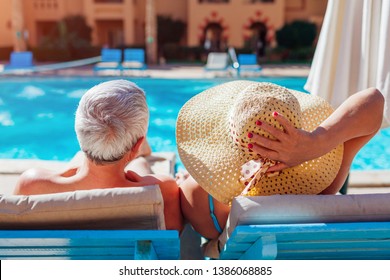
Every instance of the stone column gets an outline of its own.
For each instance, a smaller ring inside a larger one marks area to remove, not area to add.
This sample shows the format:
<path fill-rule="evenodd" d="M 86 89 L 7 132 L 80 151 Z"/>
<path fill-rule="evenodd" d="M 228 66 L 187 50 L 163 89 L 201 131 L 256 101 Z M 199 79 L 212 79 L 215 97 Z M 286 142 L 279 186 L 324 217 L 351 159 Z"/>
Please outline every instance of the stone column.
<path fill-rule="evenodd" d="M 23 0 L 12 0 L 12 27 L 13 33 L 14 51 L 26 51 L 25 32 L 24 28 L 23 7 Z"/>
<path fill-rule="evenodd" d="M 155 0 L 146 0 L 145 31 L 145 40 L 147 59 L 147 63 L 150 64 L 156 64 L 157 62 L 157 27 L 155 7 Z"/>

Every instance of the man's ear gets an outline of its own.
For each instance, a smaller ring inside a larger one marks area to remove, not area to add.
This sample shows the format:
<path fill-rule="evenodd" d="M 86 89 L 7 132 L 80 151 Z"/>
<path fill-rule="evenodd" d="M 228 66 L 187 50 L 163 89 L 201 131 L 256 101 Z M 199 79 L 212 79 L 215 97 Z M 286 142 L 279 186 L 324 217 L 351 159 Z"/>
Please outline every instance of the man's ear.
<path fill-rule="evenodd" d="M 143 136 L 139 138 L 134 146 L 132 147 L 131 152 L 133 158 L 137 157 L 143 143 L 145 139 L 145 137 Z"/>

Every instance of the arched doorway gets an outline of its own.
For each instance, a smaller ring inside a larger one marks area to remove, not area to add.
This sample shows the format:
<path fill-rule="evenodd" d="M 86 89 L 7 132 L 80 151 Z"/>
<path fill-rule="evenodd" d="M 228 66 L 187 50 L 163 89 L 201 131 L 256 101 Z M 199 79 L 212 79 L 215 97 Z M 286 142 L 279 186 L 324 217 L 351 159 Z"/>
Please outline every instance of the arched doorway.
<path fill-rule="evenodd" d="M 262 57 L 265 56 L 265 52 L 267 44 L 267 26 L 262 22 L 255 22 L 250 26 L 251 34 L 251 46 L 252 50 L 256 53 L 258 57 Z"/>
<path fill-rule="evenodd" d="M 214 52 L 223 51 L 224 47 L 224 44 L 222 36 L 223 30 L 222 26 L 218 23 L 209 23 L 204 29 L 204 40 L 203 45 L 207 52 Z"/>

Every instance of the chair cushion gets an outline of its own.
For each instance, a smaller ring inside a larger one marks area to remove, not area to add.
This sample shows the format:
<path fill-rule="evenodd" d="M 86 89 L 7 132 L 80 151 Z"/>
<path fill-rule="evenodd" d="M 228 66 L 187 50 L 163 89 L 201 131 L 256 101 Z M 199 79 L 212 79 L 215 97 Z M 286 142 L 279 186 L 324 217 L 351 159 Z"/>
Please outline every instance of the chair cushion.
<path fill-rule="evenodd" d="M 144 64 L 140 62 L 134 61 L 126 61 L 122 63 L 122 66 L 126 68 L 140 68 L 144 67 Z"/>
<path fill-rule="evenodd" d="M 51 194 L 23 196 L 21 195 L 0 195 L 0 229 L 165 229 L 165 225 L 163 211 L 163 200 L 161 192 L 158 186 L 147 186 L 142 187 L 99 189 Z"/>
<path fill-rule="evenodd" d="M 373 222 L 386 221 L 390 221 L 390 193 L 388 194 L 367 194 L 345 195 L 280 195 L 266 196 L 244 197 L 238 197 L 233 200 L 231 211 L 227 224 L 224 231 L 219 238 L 222 247 L 237 225 L 264 224 L 282 224 L 305 223 L 363 222 L 368 221 Z"/>

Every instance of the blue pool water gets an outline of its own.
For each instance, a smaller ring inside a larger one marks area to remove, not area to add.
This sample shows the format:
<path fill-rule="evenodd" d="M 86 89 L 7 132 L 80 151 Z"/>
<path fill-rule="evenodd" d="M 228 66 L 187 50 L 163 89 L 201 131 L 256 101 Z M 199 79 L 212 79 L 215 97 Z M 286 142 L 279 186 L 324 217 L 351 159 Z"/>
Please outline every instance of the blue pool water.
<path fill-rule="evenodd" d="M 0 158 L 17 158 L 22 159 L 31 158 L 68 161 L 79 149 L 74 130 L 74 113 L 81 96 L 92 86 L 111 78 L 88 77 L 84 78 L 75 77 L 65 78 L 50 77 L 38 78 L 6 78 L 0 79 Z M 145 90 L 151 118 L 148 135 L 148 139 L 154 151 L 176 151 L 175 138 L 175 123 L 180 107 L 189 99 L 196 94 L 210 87 L 228 81 L 223 79 L 191 80 L 145 79 L 137 78 L 132 80 Z M 383 130 L 360 151 L 353 163 L 353 169 L 358 170 L 390 169 L 390 129 Z M 302 78 L 264 78 L 255 80 L 276 83 L 297 90 L 302 90 L 306 79 Z"/>

